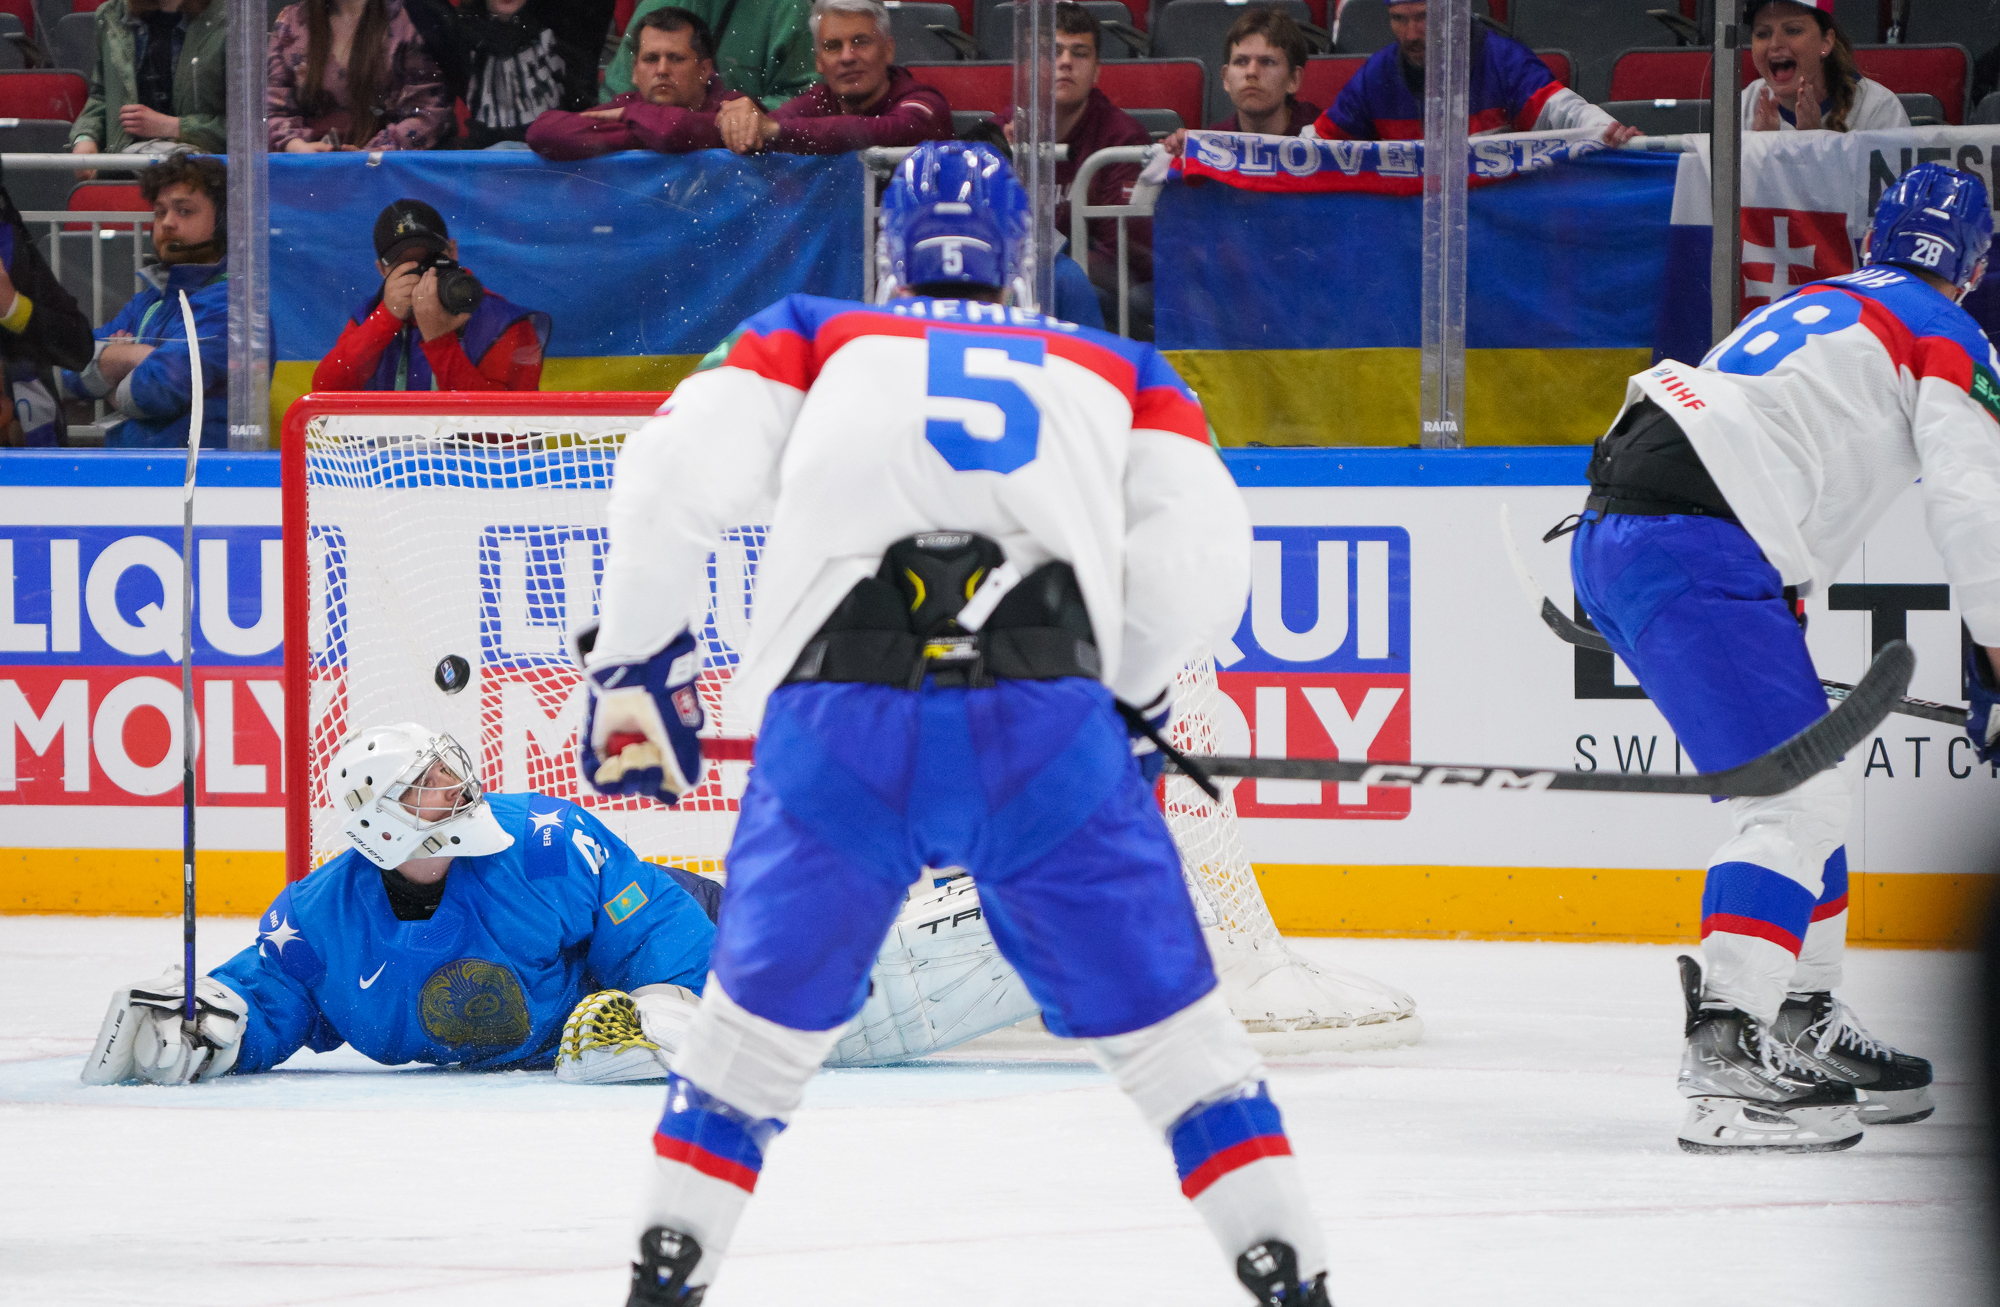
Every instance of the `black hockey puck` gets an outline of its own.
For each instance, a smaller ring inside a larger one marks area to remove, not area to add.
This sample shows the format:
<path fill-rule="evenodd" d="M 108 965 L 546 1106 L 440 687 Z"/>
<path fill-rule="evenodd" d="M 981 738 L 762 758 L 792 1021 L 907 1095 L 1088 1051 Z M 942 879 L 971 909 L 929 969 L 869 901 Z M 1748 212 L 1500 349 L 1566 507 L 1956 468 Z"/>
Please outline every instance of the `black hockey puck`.
<path fill-rule="evenodd" d="M 437 665 L 434 672 L 434 682 L 440 690 L 447 694 L 457 694 L 469 684 L 471 675 L 467 659 L 455 654 L 445 656 Z"/>

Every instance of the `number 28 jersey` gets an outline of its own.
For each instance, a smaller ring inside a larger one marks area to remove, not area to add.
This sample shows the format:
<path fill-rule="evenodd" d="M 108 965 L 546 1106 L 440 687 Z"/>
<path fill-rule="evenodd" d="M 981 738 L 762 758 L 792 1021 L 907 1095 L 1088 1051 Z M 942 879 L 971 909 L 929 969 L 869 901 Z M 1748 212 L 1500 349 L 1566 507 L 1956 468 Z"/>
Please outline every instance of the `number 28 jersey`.
<path fill-rule="evenodd" d="M 1122 698 L 1143 703 L 1167 687 L 1179 665 L 1239 622 L 1248 587 L 1250 529 L 1246 506 L 1212 446 L 1199 402 L 1153 347 L 1008 306 L 916 296 L 879 307 L 794 294 L 745 322 L 720 366 L 691 376 L 622 451 L 613 484 L 598 657 L 648 656 L 703 616 L 710 596 L 704 563 L 724 529 L 768 520 L 748 649 L 733 688 L 732 717 L 752 725 L 804 645 L 855 583 L 875 573 L 890 543 L 929 530 L 977 531 L 996 540 L 1023 573 L 1054 559 L 1072 564 L 1095 629 L 1105 682 Z"/>

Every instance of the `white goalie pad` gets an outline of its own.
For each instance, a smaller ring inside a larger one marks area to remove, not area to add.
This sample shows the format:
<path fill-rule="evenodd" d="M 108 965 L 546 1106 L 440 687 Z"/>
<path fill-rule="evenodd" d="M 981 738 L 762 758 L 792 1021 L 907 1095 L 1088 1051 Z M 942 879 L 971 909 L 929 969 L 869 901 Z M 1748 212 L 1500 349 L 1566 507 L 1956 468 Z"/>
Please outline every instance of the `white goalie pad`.
<path fill-rule="evenodd" d="M 872 971 L 870 995 L 857 1017 L 847 1028 L 825 1064 L 832 1067 L 872 1066 L 900 1062 L 943 1051 L 1037 1015 L 1039 1010 L 1015 971 L 1001 956 L 982 917 L 976 888 L 969 877 L 958 877 L 941 887 L 914 894 L 890 931 Z"/>
<path fill-rule="evenodd" d="M 1244 1024 L 1259 1052 L 1267 1056 L 1303 1052 L 1396 1047 L 1417 1043 L 1424 1029 L 1413 998 L 1400 989 L 1330 963 L 1308 961 L 1289 950 L 1281 939 L 1256 939 L 1211 926 L 1204 929 L 1222 992 L 1233 1014 Z"/>

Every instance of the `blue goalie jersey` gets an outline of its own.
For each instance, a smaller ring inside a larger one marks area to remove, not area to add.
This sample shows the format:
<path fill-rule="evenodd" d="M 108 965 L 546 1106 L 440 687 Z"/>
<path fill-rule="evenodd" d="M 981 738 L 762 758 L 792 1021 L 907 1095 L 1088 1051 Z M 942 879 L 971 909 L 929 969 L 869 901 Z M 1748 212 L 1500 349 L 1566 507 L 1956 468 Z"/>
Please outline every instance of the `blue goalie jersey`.
<path fill-rule="evenodd" d="M 324 1052 L 346 1043 L 380 1063 L 456 1064 L 472 1069 L 550 1066 L 570 1010 L 591 991 L 671 983 L 702 990 L 715 931 L 710 915 L 669 869 L 642 860 L 596 819 L 575 804 L 530 793 L 487 796 L 494 815 L 516 842 L 498 855 L 458 858 L 447 877 L 442 901 L 429 921 L 397 920 L 377 869 L 351 850 L 283 890 L 259 922 L 258 940 L 211 974 L 247 1000 L 250 1014 L 235 1072 L 265 1071 L 304 1046 Z"/>

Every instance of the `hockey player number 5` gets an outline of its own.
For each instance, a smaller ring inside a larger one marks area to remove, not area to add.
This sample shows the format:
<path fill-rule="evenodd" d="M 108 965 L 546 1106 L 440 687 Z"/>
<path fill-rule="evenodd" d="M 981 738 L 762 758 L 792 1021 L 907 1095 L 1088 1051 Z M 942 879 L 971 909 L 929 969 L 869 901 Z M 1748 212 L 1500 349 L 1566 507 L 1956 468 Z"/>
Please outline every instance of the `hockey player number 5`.
<path fill-rule="evenodd" d="M 1008 373 L 1018 366 L 1043 367 L 1046 343 L 1037 337 L 974 333 L 934 328 L 927 335 L 928 352 L 926 438 L 954 470 L 1010 473 L 1035 459 L 1042 415 L 1031 397 Z"/>

